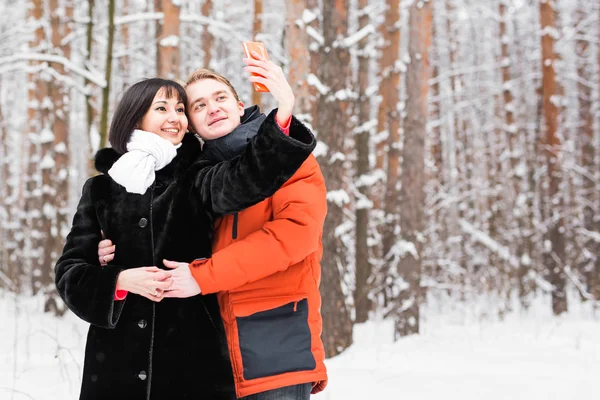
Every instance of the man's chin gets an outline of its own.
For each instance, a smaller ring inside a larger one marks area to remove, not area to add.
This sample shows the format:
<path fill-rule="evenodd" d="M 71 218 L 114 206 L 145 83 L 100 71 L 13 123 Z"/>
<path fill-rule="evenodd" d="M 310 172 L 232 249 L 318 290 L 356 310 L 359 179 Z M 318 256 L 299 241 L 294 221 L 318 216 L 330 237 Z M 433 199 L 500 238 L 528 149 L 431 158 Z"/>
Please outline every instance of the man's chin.
<path fill-rule="evenodd" d="M 219 129 L 214 130 L 210 132 L 210 139 L 214 140 L 224 136 L 231 132 L 231 129 L 226 129 L 224 126 L 223 128 L 219 127 Z"/>

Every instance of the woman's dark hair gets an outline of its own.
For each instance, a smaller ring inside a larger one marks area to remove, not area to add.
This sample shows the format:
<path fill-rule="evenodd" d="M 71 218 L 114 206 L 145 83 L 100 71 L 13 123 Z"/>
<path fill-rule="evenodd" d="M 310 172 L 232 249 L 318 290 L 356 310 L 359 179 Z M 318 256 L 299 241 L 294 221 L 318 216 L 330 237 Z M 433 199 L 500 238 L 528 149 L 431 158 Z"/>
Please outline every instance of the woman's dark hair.
<path fill-rule="evenodd" d="M 177 98 L 177 100 L 185 105 L 187 104 L 187 98 L 185 90 L 180 84 L 174 81 L 158 78 L 149 78 L 136 83 L 127 89 L 123 95 L 117 106 L 113 116 L 109 132 L 109 141 L 112 147 L 120 154 L 127 152 L 127 145 L 134 130 L 136 125 L 140 122 L 149 109 L 156 94 L 162 89 L 165 90 L 166 98 Z"/>

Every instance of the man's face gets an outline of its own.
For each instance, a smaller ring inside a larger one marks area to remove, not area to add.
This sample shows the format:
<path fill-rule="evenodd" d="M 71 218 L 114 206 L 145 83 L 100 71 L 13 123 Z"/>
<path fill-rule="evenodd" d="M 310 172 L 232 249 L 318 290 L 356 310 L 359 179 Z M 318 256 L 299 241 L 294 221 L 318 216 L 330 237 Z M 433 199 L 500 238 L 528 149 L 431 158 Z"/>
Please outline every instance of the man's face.
<path fill-rule="evenodd" d="M 244 105 L 241 101 L 236 101 L 235 97 L 228 86 L 221 82 L 211 79 L 202 79 L 187 86 L 186 90 L 189 101 L 189 108 L 190 127 L 202 138 L 206 140 L 212 140 L 227 135 L 240 124 L 241 117 L 244 113 Z"/>

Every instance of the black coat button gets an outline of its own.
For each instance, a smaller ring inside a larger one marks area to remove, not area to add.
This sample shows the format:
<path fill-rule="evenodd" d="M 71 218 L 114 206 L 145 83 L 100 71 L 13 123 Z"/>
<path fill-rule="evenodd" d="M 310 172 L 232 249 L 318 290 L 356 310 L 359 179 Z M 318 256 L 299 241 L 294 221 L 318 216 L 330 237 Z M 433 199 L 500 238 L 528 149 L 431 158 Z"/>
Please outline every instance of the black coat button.
<path fill-rule="evenodd" d="M 147 325 L 147 321 L 144 319 L 142 319 L 138 322 L 138 326 L 142 329 L 144 329 Z"/>
<path fill-rule="evenodd" d="M 139 226 L 142 228 L 145 228 L 147 226 L 148 222 L 146 218 L 141 218 L 139 222 Z"/>
<path fill-rule="evenodd" d="M 146 380 L 147 376 L 147 373 L 144 371 L 140 371 L 140 373 L 138 375 L 139 379 L 143 381 Z"/>

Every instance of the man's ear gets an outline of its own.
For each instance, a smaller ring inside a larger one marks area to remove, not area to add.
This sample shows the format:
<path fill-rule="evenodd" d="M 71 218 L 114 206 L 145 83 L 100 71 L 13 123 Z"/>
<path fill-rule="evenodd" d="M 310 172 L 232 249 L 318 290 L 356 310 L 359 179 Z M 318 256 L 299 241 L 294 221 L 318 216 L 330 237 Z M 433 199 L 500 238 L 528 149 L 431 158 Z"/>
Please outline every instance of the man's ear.
<path fill-rule="evenodd" d="M 244 104 L 242 101 L 238 101 L 238 104 L 239 114 L 241 118 L 244 114 L 245 105 Z"/>

